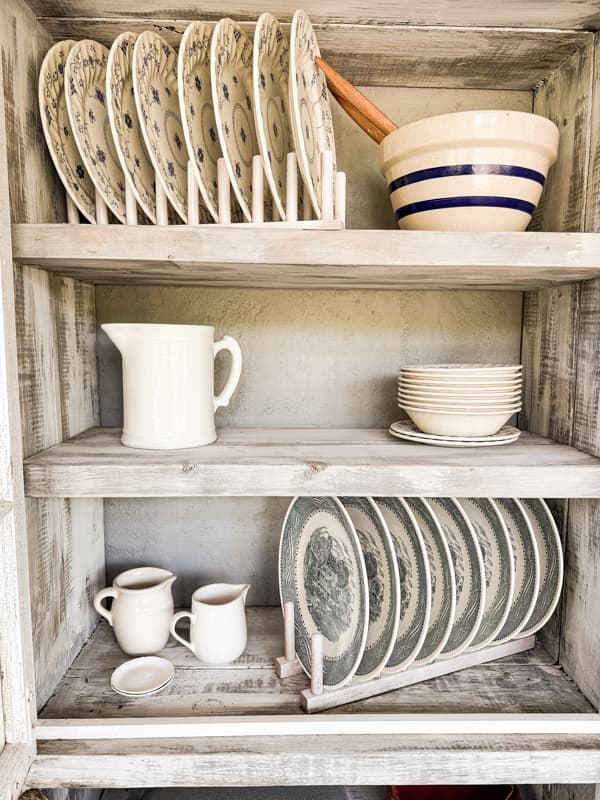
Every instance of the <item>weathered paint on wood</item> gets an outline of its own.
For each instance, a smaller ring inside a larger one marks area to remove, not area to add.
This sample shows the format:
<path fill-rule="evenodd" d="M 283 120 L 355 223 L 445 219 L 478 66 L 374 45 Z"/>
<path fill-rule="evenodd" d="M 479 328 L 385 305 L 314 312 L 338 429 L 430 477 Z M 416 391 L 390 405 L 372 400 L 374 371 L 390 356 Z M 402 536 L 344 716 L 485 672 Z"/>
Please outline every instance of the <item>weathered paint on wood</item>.
<path fill-rule="evenodd" d="M 16 260 L 23 264 L 33 264 L 60 274 L 98 283 L 198 284 L 216 286 L 390 288 L 530 288 L 600 276 L 600 235 L 517 233 L 471 233 L 361 230 L 305 232 L 300 231 L 225 229 L 218 226 L 157 228 L 116 226 L 16 226 L 12 229 Z M 567 290 L 558 290 L 558 299 Z"/>

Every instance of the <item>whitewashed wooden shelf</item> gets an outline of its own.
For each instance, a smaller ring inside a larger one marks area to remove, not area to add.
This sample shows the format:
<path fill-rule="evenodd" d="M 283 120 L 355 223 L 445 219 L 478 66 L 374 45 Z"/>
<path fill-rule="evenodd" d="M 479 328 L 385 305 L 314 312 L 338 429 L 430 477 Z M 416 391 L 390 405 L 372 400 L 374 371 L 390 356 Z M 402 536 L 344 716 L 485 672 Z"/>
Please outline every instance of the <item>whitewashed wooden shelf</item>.
<path fill-rule="evenodd" d="M 55 273 L 93 283 L 220 286 L 282 288 L 388 288 L 405 289 L 480 288 L 524 290 L 600 277 L 600 233 L 470 233 L 382 230 L 317 231 L 213 226 L 167 226 L 13 225 L 13 256 L 18 263 L 37 266 Z"/>
<path fill-rule="evenodd" d="M 442 770 L 460 761 L 464 782 L 486 782 L 485 770 L 494 769 L 494 778 L 534 782 L 544 775 L 550 780 L 577 780 L 572 762 L 575 746 L 583 747 L 577 758 L 578 778 L 591 782 L 600 778 L 600 738 L 586 731 L 586 725 L 600 727 L 595 709 L 540 644 L 530 651 L 313 716 L 300 713 L 299 692 L 309 684 L 304 674 L 280 681 L 272 665 L 282 646 L 281 611 L 277 608 L 249 608 L 248 613 L 249 639 L 245 655 L 229 666 L 214 668 L 197 661 L 188 650 L 172 641 L 162 653 L 176 665 L 175 682 L 162 693 L 142 699 L 122 698 L 108 687 L 113 669 L 125 659 L 107 625 L 101 622 L 56 689 L 37 721 L 38 754 L 28 781 L 36 786 L 68 785 L 143 786 L 162 785 L 216 785 L 220 782 L 253 785 L 318 783 L 319 778 L 338 784 L 351 773 L 355 781 L 368 783 L 368 769 L 381 783 L 411 776 L 414 782 L 441 782 Z M 517 716 L 538 733 L 522 733 L 517 739 L 502 735 Z M 561 722 L 567 732 L 558 734 L 557 721 L 560 715 L 573 715 L 569 723 Z M 262 724 L 274 733 L 267 735 L 247 733 Z M 208 725 L 217 732 L 209 738 L 200 731 Z M 409 731 L 412 727 L 420 734 L 394 733 L 394 729 Z M 462 728 L 480 733 L 455 735 Z M 445 736 L 438 733 L 444 724 L 448 727 Z M 111 759 L 108 773 L 101 767 Z M 354 732 L 363 727 L 367 736 Z"/>
<path fill-rule="evenodd" d="M 217 443 L 206 447 L 167 451 L 130 449 L 120 444 L 120 428 L 94 428 L 25 460 L 25 494 L 34 497 L 130 497 L 221 496 L 359 495 L 551 497 L 570 498 L 600 497 L 600 459 L 573 448 L 524 432 L 516 443 L 492 448 L 452 449 L 400 442 L 383 429 L 293 429 L 231 428 L 221 429 Z"/>

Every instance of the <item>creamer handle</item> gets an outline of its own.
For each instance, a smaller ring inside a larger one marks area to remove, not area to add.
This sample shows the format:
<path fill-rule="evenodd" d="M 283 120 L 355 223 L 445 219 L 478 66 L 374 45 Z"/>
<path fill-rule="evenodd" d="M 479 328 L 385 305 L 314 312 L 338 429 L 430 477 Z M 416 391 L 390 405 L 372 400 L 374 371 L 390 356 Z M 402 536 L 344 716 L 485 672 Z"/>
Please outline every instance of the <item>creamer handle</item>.
<path fill-rule="evenodd" d="M 93 602 L 95 608 L 98 613 L 108 621 L 111 627 L 113 626 L 113 617 L 112 612 L 105 608 L 101 601 L 108 597 L 116 598 L 118 594 L 118 590 L 114 586 L 109 586 L 99 591 L 95 596 Z"/>
<path fill-rule="evenodd" d="M 230 400 L 238 384 L 241 375 L 242 367 L 242 354 L 241 349 L 237 341 L 232 336 L 225 336 L 219 341 L 214 343 L 213 348 L 213 353 L 215 357 L 220 350 L 228 350 L 231 355 L 231 365 L 229 375 L 224 387 L 219 395 L 214 398 L 214 409 L 215 411 L 220 407 L 228 406 Z"/>
<path fill-rule="evenodd" d="M 172 618 L 170 626 L 170 631 L 174 638 L 193 652 L 194 652 L 193 646 L 191 642 L 185 639 L 176 632 L 176 626 L 179 621 L 185 617 L 189 617 L 191 622 L 194 620 L 194 615 L 188 611 L 176 612 Z"/>

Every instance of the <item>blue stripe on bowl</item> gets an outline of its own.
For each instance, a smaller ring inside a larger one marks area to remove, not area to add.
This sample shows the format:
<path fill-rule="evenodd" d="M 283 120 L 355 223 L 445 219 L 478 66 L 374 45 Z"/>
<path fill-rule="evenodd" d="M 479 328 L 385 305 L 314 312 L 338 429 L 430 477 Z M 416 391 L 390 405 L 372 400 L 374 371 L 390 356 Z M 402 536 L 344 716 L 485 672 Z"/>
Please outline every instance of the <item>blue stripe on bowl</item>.
<path fill-rule="evenodd" d="M 536 208 L 535 204 L 521 199 L 497 196 L 454 196 L 456 197 L 438 198 L 416 202 L 402 206 L 394 212 L 397 220 L 416 213 L 449 208 L 470 207 L 491 207 L 506 208 L 523 212 L 531 216 Z"/>
<path fill-rule="evenodd" d="M 494 175 L 503 175 L 536 181 L 543 186 L 545 182 L 545 175 L 535 170 L 515 165 L 493 164 L 463 164 L 428 168 L 415 171 L 399 177 L 392 181 L 389 185 L 390 193 L 401 187 L 427 180 L 454 176 L 487 174 Z"/>

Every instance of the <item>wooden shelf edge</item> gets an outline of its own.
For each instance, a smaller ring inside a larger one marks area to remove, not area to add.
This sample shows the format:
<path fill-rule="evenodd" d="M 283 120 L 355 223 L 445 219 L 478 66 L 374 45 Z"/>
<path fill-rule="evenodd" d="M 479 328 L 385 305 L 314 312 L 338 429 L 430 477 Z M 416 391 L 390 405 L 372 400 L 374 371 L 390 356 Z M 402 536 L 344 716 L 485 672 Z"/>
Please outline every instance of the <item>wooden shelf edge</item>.
<path fill-rule="evenodd" d="M 175 226 L 170 227 L 15 224 L 12 229 L 14 261 L 86 281 L 100 283 L 289 288 L 475 288 L 522 290 L 600 277 L 600 233 L 471 233 L 383 230 L 307 231 L 297 230 Z"/>

